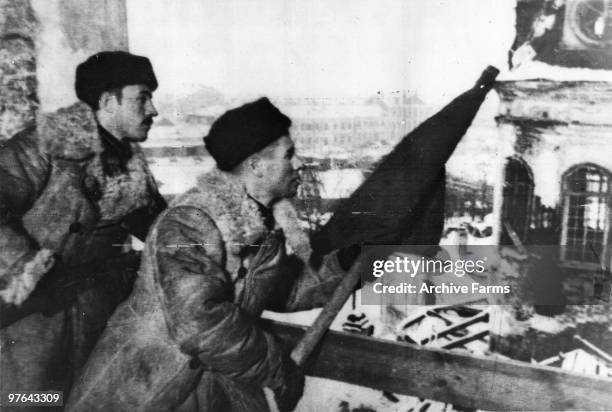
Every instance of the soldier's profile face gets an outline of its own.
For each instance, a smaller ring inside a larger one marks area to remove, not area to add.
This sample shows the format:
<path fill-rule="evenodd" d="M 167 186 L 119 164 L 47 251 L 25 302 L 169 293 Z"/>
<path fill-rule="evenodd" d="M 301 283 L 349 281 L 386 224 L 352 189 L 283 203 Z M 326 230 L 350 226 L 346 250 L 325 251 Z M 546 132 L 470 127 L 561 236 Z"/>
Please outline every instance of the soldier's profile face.
<path fill-rule="evenodd" d="M 118 99 L 117 109 L 115 113 L 115 120 L 119 129 L 122 134 L 121 138 L 136 142 L 141 142 L 146 140 L 150 129 L 153 123 L 153 118 L 158 114 L 152 102 L 152 93 L 149 87 L 145 85 L 129 85 L 122 88 L 121 95 Z"/>
<path fill-rule="evenodd" d="M 298 171 L 303 165 L 300 159 L 296 156 L 294 143 L 289 136 L 283 136 L 277 140 L 271 150 L 267 151 L 267 155 L 264 160 L 265 170 L 265 178 L 270 192 L 273 198 L 278 199 L 292 197 L 296 195 L 298 186 L 300 182 Z"/>

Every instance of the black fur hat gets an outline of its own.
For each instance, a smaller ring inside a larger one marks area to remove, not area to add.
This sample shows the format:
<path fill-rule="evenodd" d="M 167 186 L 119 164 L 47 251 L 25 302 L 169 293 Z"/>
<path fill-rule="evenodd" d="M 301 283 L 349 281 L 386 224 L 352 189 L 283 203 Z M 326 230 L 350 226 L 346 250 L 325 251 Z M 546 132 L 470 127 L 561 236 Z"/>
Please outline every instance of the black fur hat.
<path fill-rule="evenodd" d="M 219 169 L 226 171 L 232 170 L 249 156 L 257 152 L 283 136 L 288 136 L 291 120 L 270 102 L 268 98 L 264 97 L 257 100 L 226 112 L 215 121 L 211 127 L 209 133 L 204 139 L 206 148 L 216 162 Z"/>
<path fill-rule="evenodd" d="M 131 54 L 123 51 L 104 51 L 93 55 L 77 66 L 75 86 L 77 97 L 95 110 L 98 106 L 98 100 L 103 92 L 128 85 L 141 84 L 149 86 L 152 91 L 159 87 L 151 64 L 148 58 Z"/>

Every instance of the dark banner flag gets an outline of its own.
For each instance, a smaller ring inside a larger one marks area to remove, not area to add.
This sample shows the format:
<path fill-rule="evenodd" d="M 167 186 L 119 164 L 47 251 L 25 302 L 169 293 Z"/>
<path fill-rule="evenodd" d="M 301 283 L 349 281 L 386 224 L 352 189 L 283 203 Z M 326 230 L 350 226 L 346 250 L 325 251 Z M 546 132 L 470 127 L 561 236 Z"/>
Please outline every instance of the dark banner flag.
<path fill-rule="evenodd" d="M 445 165 L 459 141 L 466 132 L 488 92 L 492 88 L 499 71 L 490 65 L 484 71 L 474 87 L 461 95 L 410 133 L 382 160 L 374 171 L 351 196 L 341 203 L 328 223 L 313 235 L 311 242 L 315 256 L 321 256 L 334 250 L 358 244 L 394 244 L 435 245 L 439 243 L 444 221 Z"/>

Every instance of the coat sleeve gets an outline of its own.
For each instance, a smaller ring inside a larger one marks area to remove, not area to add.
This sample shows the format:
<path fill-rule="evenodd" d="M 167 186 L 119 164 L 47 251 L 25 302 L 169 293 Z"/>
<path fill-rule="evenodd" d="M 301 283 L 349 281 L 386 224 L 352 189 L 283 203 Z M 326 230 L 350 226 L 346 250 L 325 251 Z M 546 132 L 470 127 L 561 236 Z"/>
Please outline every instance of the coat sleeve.
<path fill-rule="evenodd" d="M 177 206 L 167 211 L 156 227 L 157 237 L 155 245 L 157 265 L 156 280 L 161 289 L 162 302 L 167 323 L 174 338 L 179 344 L 182 351 L 197 358 L 212 369 L 233 379 L 250 385 L 265 386 L 275 389 L 284 383 L 283 368 L 283 350 L 272 335 L 257 326 L 258 320 L 251 317 L 233 302 L 233 286 L 229 276 L 224 269 L 224 246 L 219 230 L 209 216 L 199 209 L 191 206 Z"/>
<path fill-rule="evenodd" d="M 38 151 L 33 127 L 19 133 L 0 147 L 0 298 L 5 303 L 19 305 L 27 298 L 40 278 L 53 266 L 53 254 L 51 250 L 39 248 L 35 241 L 25 231 L 22 224 L 22 217 L 32 205 L 46 183 L 50 169 L 50 162 Z"/>

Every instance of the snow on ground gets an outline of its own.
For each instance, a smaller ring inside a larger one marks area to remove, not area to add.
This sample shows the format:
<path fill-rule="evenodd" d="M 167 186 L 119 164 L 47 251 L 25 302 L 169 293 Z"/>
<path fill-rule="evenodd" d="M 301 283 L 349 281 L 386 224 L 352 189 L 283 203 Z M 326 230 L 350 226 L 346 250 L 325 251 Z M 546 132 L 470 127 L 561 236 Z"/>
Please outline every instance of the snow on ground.
<path fill-rule="evenodd" d="M 198 176 L 210 170 L 214 167 L 214 160 L 210 157 L 160 157 L 149 159 L 149 166 L 153 174 L 159 185 L 159 189 L 162 195 L 176 195 L 182 193 L 195 186 Z"/>
<path fill-rule="evenodd" d="M 303 398 L 296 408 L 296 412 L 348 412 L 357 409 L 363 411 L 390 412 L 403 412 L 411 409 L 418 410 L 426 403 L 432 404 L 427 410 L 427 412 L 445 411 L 445 404 L 438 402 L 428 401 L 422 402 L 418 398 L 393 394 L 399 401 L 394 402 L 385 397 L 382 391 L 330 380 L 307 377 L 306 382 L 306 389 Z"/>
<path fill-rule="evenodd" d="M 316 148 L 307 148 L 302 146 L 298 140 L 296 143 L 298 155 L 306 157 L 321 158 L 346 159 L 344 160 L 370 158 L 376 160 L 381 158 L 392 150 L 395 145 L 378 142 L 368 147 L 354 147 L 343 145 L 336 145 L 332 144 L 326 145 L 322 145 Z"/>
<path fill-rule="evenodd" d="M 382 412 L 392 412 L 407 411 L 412 408 L 417 411 L 429 404 L 430 406 L 425 409 L 429 412 L 453 411 L 453 406 L 438 402 L 426 400 L 422 401 L 415 397 L 393 394 L 399 402 L 393 402 L 383 395 L 382 391 L 326 379 L 308 377 L 303 398 L 295 412 L 347 412 L 355 409 Z M 397 341 L 396 328 L 391 324 L 396 321 L 391 319 L 386 307 L 379 305 L 361 305 L 361 291 L 356 292 L 356 310 L 352 309 L 352 298 L 347 301 L 330 327 L 331 330 L 342 331 L 342 325 L 351 313 L 358 314 L 365 313 L 370 324 L 374 325 L 374 337 L 382 339 Z M 290 313 L 278 313 L 266 311 L 263 315 L 264 318 L 306 326 L 312 324 L 322 309 L 314 309 L 309 311 Z M 411 308 L 415 313 L 426 308 L 422 306 L 415 306 Z M 430 332 L 435 330 L 435 325 L 427 325 Z"/>
<path fill-rule="evenodd" d="M 390 401 L 384 397 L 381 391 L 326 379 L 307 377 L 304 396 L 295 412 L 321 412 L 342 411 L 341 406 L 343 402 L 348 402 L 351 409 L 362 406 L 371 408 L 379 412 L 406 410 L 415 406 L 415 398 L 401 396 L 408 399 L 408 403 L 402 402 L 401 405 Z M 384 325 L 382 318 L 382 307 L 377 305 L 361 305 L 360 291 L 356 293 L 357 311 L 352 311 L 352 299 L 348 300 L 330 327 L 331 330 L 342 331 L 342 325 L 346 320 L 348 315 L 354 312 L 359 313 L 365 313 L 370 323 L 375 326 L 374 336 L 394 340 L 394 335 Z M 263 317 L 274 320 L 307 326 L 312 324 L 321 311 L 321 308 L 308 311 L 289 313 L 264 312 Z"/>
<path fill-rule="evenodd" d="M 612 72 L 608 70 L 600 70 L 581 68 L 569 68 L 554 66 L 542 62 L 532 61 L 520 66 L 515 71 L 507 71 L 501 74 L 497 81 L 535 79 L 540 78 L 561 81 L 604 81 L 608 82 L 612 81 Z"/>
<path fill-rule="evenodd" d="M 187 147 L 203 145 L 203 137 L 207 135 L 210 126 L 206 125 L 184 123 L 180 123 L 170 126 L 161 126 L 155 123 L 149 133 L 149 138 L 140 145 L 145 148 L 160 147 Z"/>
<path fill-rule="evenodd" d="M 354 168 L 352 169 L 334 169 L 318 172 L 317 175 L 320 179 L 321 183 L 321 198 L 328 199 L 339 199 L 349 197 L 363 182 L 365 178 L 362 170 Z"/>
<path fill-rule="evenodd" d="M 477 124 L 476 119 L 459 143 L 446 164 L 447 173 L 453 176 L 460 176 L 462 179 L 474 182 L 486 181 L 489 184 L 494 184 L 499 161 L 497 157 L 497 153 L 499 144 L 499 131 L 495 123 L 487 122 L 485 118 Z M 491 115 L 492 120 L 495 115 Z"/>
<path fill-rule="evenodd" d="M 534 314 L 529 320 L 529 326 L 534 329 L 550 334 L 555 334 L 560 333 L 564 329 L 564 325 L 557 319 L 552 317 L 544 316 L 538 314 Z"/>

